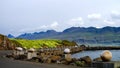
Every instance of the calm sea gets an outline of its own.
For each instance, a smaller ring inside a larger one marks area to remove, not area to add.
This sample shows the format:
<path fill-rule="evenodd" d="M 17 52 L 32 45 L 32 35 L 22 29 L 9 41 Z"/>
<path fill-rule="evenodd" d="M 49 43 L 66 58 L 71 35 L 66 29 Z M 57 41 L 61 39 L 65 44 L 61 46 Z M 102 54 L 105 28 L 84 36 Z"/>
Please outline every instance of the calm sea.
<path fill-rule="evenodd" d="M 72 55 L 72 57 L 77 58 L 84 57 L 85 56 L 89 56 L 93 59 L 101 56 L 99 55 L 105 50 L 97 50 L 95 51 L 83 51 Z M 112 53 L 112 57 L 113 55 L 112 60 L 113 61 L 120 61 L 120 50 L 110 50 Z"/>

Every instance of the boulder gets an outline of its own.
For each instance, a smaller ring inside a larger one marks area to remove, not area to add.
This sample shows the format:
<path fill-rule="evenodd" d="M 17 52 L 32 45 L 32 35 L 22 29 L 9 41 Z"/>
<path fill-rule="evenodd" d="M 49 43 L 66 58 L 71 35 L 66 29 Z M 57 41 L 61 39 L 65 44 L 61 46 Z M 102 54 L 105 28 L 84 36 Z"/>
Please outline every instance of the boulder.
<path fill-rule="evenodd" d="M 93 61 L 102 61 L 102 58 L 100 57 L 93 59 Z"/>
<path fill-rule="evenodd" d="M 72 57 L 71 54 L 65 54 L 64 57 L 66 61 L 72 61 Z"/>
<path fill-rule="evenodd" d="M 48 58 L 46 61 L 46 63 L 51 63 L 51 61 L 52 63 L 51 58 Z"/>
<path fill-rule="evenodd" d="M 72 58 L 72 62 L 75 62 L 79 60 L 76 58 Z"/>
<path fill-rule="evenodd" d="M 85 66 L 85 62 L 83 61 L 77 61 L 76 60 L 75 65 L 80 66 Z"/>
<path fill-rule="evenodd" d="M 89 64 L 93 61 L 92 60 L 89 56 L 85 56 L 85 57 L 80 58 L 80 60 L 85 62 L 85 63 Z"/>
<path fill-rule="evenodd" d="M 55 55 L 51 56 L 50 58 L 52 62 L 56 62 L 61 59 L 61 56 L 53 56 Z"/>
<path fill-rule="evenodd" d="M 110 61 L 112 58 L 112 53 L 108 50 L 106 50 L 102 52 L 101 55 L 100 55 L 103 61 Z"/>

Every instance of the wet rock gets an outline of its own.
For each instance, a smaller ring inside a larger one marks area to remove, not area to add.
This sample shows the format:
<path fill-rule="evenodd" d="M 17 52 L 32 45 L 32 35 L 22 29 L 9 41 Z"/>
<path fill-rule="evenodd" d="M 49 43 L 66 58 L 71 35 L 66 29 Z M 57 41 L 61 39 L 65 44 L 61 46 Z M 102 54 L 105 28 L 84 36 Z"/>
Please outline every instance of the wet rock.
<path fill-rule="evenodd" d="M 75 62 L 79 60 L 76 58 L 72 58 L 72 62 L 74 63 Z"/>
<path fill-rule="evenodd" d="M 55 55 L 51 56 L 50 58 L 53 63 L 56 62 L 61 59 L 61 56 L 53 56 Z"/>
<path fill-rule="evenodd" d="M 41 58 L 35 57 L 31 58 L 33 59 L 28 59 L 29 61 L 38 62 L 42 62 Z"/>
<path fill-rule="evenodd" d="M 72 63 L 72 61 L 68 61 L 65 59 L 61 59 L 63 60 L 60 60 L 62 64 L 70 65 L 68 64 Z"/>
<path fill-rule="evenodd" d="M 62 64 L 61 63 L 58 59 L 56 63 L 58 64 Z"/>
<path fill-rule="evenodd" d="M 85 56 L 85 57 L 80 58 L 80 60 L 85 62 L 85 63 L 89 64 L 93 61 L 92 60 L 89 56 Z"/>
<path fill-rule="evenodd" d="M 92 60 L 94 61 L 102 61 L 101 57 L 99 57 L 94 59 Z"/>
<path fill-rule="evenodd" d="M 45 63 L 51 63 L 52 62 L 51 59 L 52 58 L 48 58 Z"/>
<path fill-rule="evenodd" d="M 80 66 L 85 66 L 85 62 L 83 61 L 77 61 L 76 60 L 75 65 Z"/>
<path fill-rule="evenodd" d="M 74 63 L 70 63 L 70 65 L 76 66 L 76 64 Z"/>

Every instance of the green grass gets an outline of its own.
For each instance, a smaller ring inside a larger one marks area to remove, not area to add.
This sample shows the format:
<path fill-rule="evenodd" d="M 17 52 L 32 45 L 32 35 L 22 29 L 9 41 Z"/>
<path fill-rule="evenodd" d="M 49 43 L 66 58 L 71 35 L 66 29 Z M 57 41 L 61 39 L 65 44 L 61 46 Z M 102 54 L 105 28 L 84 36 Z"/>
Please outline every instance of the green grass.
<path fill-rule="evenodd" d="M 33 40 L 19 39 L 10 39 L 13 44 L 13 45 L 18 46 L 29 49 L 30 48 L 35 48 L 36 49 L 48 47 L 46 48 L 53 48 L 59 46 L 73 46 L 78 45 L 76 43 L 72 41 L 73 42 L 71 42 L 67 40 L 63 40 L 51 39 L 47 39 Z"/>
<path fill-rule="evenodd" d="M 32 40 L 18 39 L 11 39 L 11 41 L 15 41 L 13 43 L 17 46 L 21 46 L 21 47 L 29 49 L 30 48 L 35 48 L 36 49 L 44 47 L 49 47 L 50 48 L 55 47 L 61 44 L 62 41 L 60 40 L 50 39 L 36 40 Z"/>

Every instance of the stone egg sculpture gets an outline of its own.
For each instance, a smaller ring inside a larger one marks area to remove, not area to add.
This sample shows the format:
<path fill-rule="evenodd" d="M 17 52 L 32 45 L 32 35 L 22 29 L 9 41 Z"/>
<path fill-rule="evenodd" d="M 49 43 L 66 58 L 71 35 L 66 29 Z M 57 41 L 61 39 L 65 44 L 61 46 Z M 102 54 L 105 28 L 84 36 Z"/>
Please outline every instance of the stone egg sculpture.
<path fill-rule="evenodd" d="M 22 51 L 24 49 L 20 47 L 16 47 L 16 50 Z"/>
<path fill-rule="evenodd" d="M 67 49 L 64 49 L 64 53 L 70 53 L 70 49 L 69 48 L 65 48 Z"/>
<path fill-rule="evenodd" d="M 34 48 L 30 48 L 28 51 L 30 52 L 34 52 L 36 50 Z"/>
<path fill-rule="evenodd" d="M 77 48 L 79 46 L 74 46 Z"/>
<path fill-rule="evenodd" d="M 110 61 L 112 58 L 112 53 L 108 50 L 106 50 L 102 52 L 100 56 L 103 62 L 104 61 Z"/>

